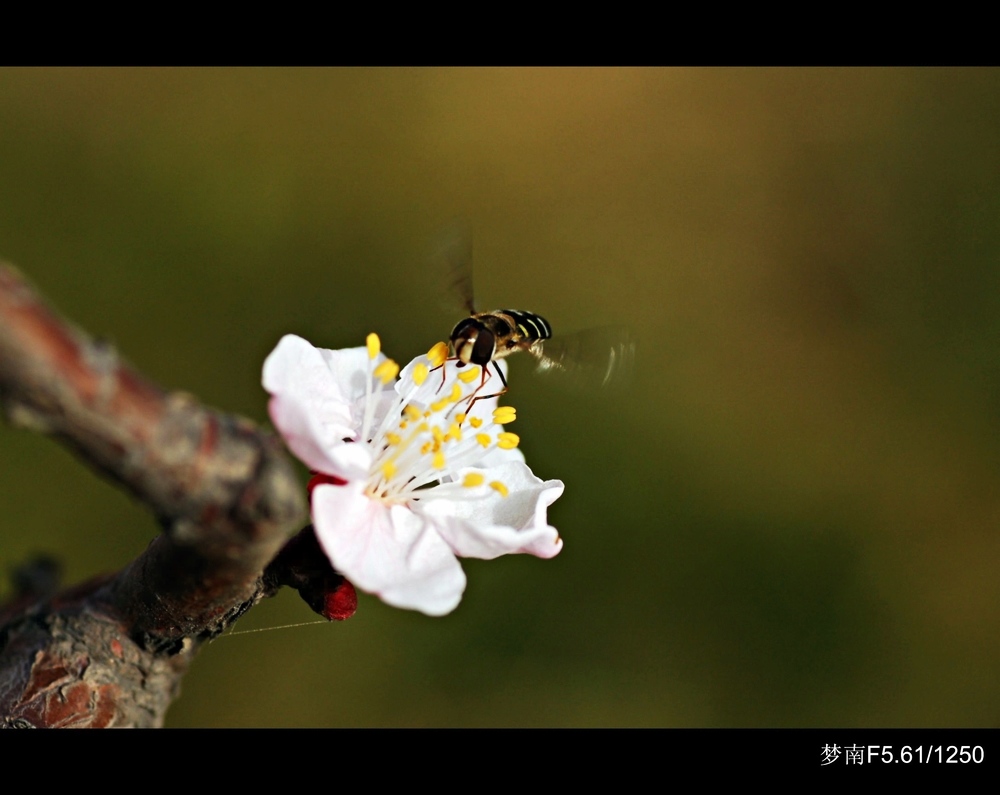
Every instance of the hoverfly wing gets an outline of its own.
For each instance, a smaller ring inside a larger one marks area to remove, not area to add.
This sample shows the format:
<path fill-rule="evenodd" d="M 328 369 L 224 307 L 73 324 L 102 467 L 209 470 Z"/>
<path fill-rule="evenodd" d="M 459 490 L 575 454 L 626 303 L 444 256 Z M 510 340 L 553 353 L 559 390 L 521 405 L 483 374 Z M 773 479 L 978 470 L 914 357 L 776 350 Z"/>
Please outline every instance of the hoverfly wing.
<path fill-rule="evenodd" d="M 621 326 L 603 326 L 565 334 L 557 334 L 551 338 L 535 343 L 529 351 L 538 359 L 537 371 L 566 377 L 582 388 L 605 387 L 615 387 L 627 383 L 634 369 L 635 343 L 628 328 Z"/>
<path fill-rule="evenodd" d="M 572 382 L 583 388 L 608 387 L 627 382 L 634 366 L 635 346 L 628 328 L 621 326 L 598 327 L 554 337 L 547 321 L 539 315 L 522 310 L 507 309 L 490 312 L 477 312 L 474 298 L 471 226 L 463 217 L 453 220 L 439 232 L 433 258 L 446 277 L 443 304 L 453 309 L 459 302 L 468 317 L 452 331 L 451 350 L 456 357 L 458 348 L 468 346 L 471 350 L 462 361 L 488 364 L 518 350 L 526 351 L 536 358 L 538 371 L 561 374 L 560 380 Z M 492 352 L 475 350 L 472 334 L 460 332 L 470 327 L 478 330 L 478 342 L 489 342 Z"/>
<path fill-rule="evenodd" d="M 442 297 L 443 308 L 450 311 L 456 309 L 456 302 L 469 315 L 475 314 L 473 279 L 472 239 L 471 228 L 466 220 L 459 218 L 452 221 L 437 234 L 437 244 L 433 258 L 443 271 L 445 279 Z"/>

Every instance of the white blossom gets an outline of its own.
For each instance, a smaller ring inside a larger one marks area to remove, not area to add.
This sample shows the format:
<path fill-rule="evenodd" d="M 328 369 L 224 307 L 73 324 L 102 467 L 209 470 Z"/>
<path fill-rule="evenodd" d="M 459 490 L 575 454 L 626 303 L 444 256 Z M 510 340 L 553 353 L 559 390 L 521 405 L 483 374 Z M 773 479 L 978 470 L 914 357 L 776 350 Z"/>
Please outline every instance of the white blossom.
<path fill-rule="evenodd" d="M 376 594 L 390 605 L 442 616 L 452 611 L 460 601 L 467 579 L 456 557 L 494 558 L 504 554 L 524 552 L 549 559 L 563 548 L 557 531 L 547 523 L 546 510 L 565 488 L 560 480 L 538 480 L 525 463 L 516 435 L 504 429 L 517 415 L 511 406 L 498 407 L 499 378 L 477 366 L 458 367 L 442 342 L 409 364 L 396 379 L 399 367 L 381 353 L 378 338 L 372 333 L 366 347 L 335 351 L 318 349 L 298 336 L 286 335 L 264 363 L 263 385 L 271 395 L 269 415 L 291 451 L 315 472 L 338 479 L 342 484 L 321 483 L 312 490 L 311 509 L 316 535 L 335 569 L 360 589 Z"/>

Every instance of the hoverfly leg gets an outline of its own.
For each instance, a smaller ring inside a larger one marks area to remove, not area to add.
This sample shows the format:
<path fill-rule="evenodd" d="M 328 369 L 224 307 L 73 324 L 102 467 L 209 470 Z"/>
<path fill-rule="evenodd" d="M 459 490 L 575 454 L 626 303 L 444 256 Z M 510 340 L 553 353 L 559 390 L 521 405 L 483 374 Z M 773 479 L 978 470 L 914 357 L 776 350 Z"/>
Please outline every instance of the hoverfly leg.
<path fill-rule="evenodd" d="M 506 380 L 501 368 L 500 368 L 498 363 L 495 359 L 492 363 L 493 363 L 494 367 L 496 370 L 497 374 L 500 378 L 504 388 L 503 391 L 506 392 L 508 388 Z"/>
<path fill-rule="evenodd" d="M 439 394 L 446 383 L 447 374 L 446 369 L 446 365 L 448 361 L 456 361 L 458 357 L 449 357 L 440 365 L 431 369 L 429 372 L 434 372 L 439 369 L 442 371 L 442 381 L 435 394 Z M 457 366 L 461 366 L 460 362 Z"/>
<path fill-rule="evenodd" d="M 492 375 L 488 370 L 488 366 L 483 368 L 483 376 L 480 386 L 466 399 L 468 402 L 466 413 L 471 413 L 474 403 L 480 400 L 487 399 L 494 397 L 500 397 L 508 391 L 508 385 L 501 369 L 495 359 L 492 363 L 504 387 L 499 392 L 486 395 L 478 395 Z"/>
<path fill-rule="evenodd" d="M 442 380 L 435 394 L 439 394 L 443 388 L 446 382 L 446 371 L 447 359 L 443 364 L 438 367 L 442 372 Z"/>

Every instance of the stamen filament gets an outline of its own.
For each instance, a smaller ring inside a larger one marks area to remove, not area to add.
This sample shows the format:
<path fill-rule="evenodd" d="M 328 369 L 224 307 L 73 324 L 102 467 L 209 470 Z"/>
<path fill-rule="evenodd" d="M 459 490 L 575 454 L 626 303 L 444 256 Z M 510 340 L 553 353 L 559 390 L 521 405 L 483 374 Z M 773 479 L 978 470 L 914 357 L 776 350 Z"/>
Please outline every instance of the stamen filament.
<path fill-rule="evenodd" d="M 480 367 L 454 368 L 447 362 L 448 348 L 444 343 L 437 344 L 427 353 L 427 359 L 416 362 L 410 371 L 408 387 L 402 394 L 398 385 L 393 395 L 387 388 L 398 377 L 399 369 L 395 362 L 382 356 L 379 338 L 372 333 L 366 340 L 369 363 L 365 389 L 365 403 L 361 443 L 370 445 L 373 457 L 366 491 L 375 498 L 399 505 L 433 494 L 463 500 L 482 499 L 474 488 L 486 484 L 486 474 L 471 471 L 458 479 L 457 472 L 479 461 L 484 451 L 497 447 L 508 451 L 519 446 L 519 437 L 502 429 L 516 418 L 516 410 L 510 406 L 496 407 L 488 417 L 472 417 L 455 409 L 464 401 L 473 399 L 480 386 L 483 372 Z M 429 365 L 445 367 L 442 384 L 428 393 L 426 385 L 430 374 Z M 491 481 L 488 487 L 506 497 L 509 489 L 500 481 Z M 430 404 L 423 402 L 434 394 L 447 390 Z M 380 417 L 377 430 L 371 428 L 377 410 Z M 466 420 L 476 432 L 463 433 Z"/>
<path fill-rule="evenodd" d="M 375 402 L 372 398 L 373 363 L 380 351 L 380 340 L 377 334 L 371 333 L 366 336 L 366 348 L 368 356 L 368 375 L 365 386 L 365 409 L 362 423 L 360 440 L 364 442 L 369 439 L 368 433 L 370 429 Z"/>

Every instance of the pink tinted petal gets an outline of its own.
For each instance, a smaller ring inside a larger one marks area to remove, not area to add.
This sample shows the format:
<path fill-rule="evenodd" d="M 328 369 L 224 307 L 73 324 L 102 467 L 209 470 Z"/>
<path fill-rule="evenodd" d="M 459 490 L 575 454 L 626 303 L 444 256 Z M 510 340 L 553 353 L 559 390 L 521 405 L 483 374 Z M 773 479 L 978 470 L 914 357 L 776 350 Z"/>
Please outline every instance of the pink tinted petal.
<path fill-rule="evenodd" d="M 380 596 L 386 603 L 436 616 L 450 613 L 460 602 L 466 581 L 464 573 L 450 548 L 438 534 L 433 525 L 404 506 L 389 506 L 365 496 L 362 483 L 343 486 L 323 485 L 315 487 L 312 497 L 312 514 L 317 537 L 334 567 L 357 587 Z"/>
<path fill-rule="evenodd" d="M 487 483 L 477 488 L 482 490 L 482 498 L 466 500 L 433 499 L 433 489 L 428 491 L 428 498 L 421 500 L 421 511 L 437 523 L 442 536 L 458 556 L 491 559 L 504 554 L 526 553 L 545 558 L 554 557 L 562 548 L 562 541 L 556 529 L 547 524 L 547 509 L 563 492 L 564 484 L 559 480 L 542 481 L 534 476 L 525 464 L 512 462 L 483 472 Z M 502 481 L 509 491 L 505 498 L 487 485 L 494 480 Z M 459 482 L 469 470 L 463 470 L 455 477 Z"/>

